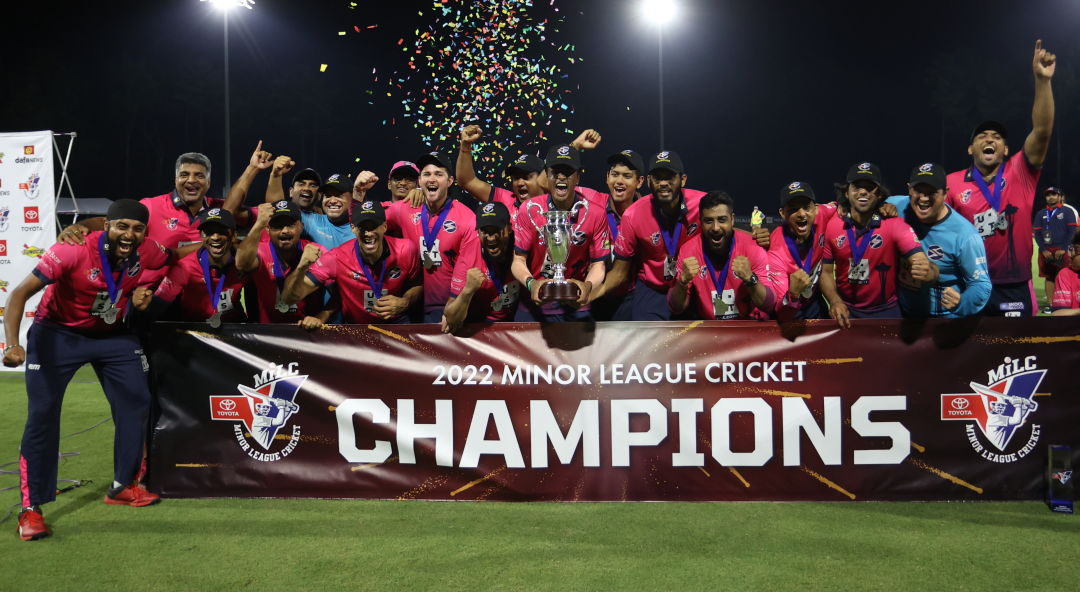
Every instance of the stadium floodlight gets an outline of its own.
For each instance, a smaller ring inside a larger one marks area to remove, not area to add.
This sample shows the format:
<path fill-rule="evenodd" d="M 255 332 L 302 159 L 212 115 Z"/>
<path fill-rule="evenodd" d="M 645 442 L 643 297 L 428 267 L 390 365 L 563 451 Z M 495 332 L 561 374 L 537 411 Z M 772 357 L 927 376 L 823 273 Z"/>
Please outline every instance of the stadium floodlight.
<path fill-rule="evenodd" d="M 245 8 L 252 11 L 255 0 L 200 0 L 200 2 L 207 2 L 223 14 L 224 48 L 224 134 L 225 138 L 224 163 L 224 182 L 222 196 L 227 195 L 231 184 L 231 169 L 230 165 L 231 145 L 231 131 L 230 126 L 231 120 L 229 78 L 228 31 L 228 23 L 229 13 L 235 8 Z"/>
<path fill-rule="evenodd" d="M 659 99 L 659 128 L 660 150 L 666 150 L 664 127 L 663 66 L 663 30 L 675 22 L 679 15 L 680 9 L 677 0 L 641 0 L 639 7 L 639 15 L 643 21 L 655 27 L 657 31 L 658 47 L 658 77 Z"/>

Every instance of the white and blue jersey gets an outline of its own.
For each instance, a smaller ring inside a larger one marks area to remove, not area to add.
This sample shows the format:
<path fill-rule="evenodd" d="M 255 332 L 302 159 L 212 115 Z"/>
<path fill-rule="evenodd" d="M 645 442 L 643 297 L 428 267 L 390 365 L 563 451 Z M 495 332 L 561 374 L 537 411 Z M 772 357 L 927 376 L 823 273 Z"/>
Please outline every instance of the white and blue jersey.
<path fill-rule="evenodd" d="M 939 317 L 956 318 L 978 314 L 988 302 L 992 285 L 989 277 L 985 247 L 981 238 L 973 225 L 947 205 L 948 213 L 944 219 L 932 225 L 920 223 L 909 207 L 910 198 L 906 196 L 892 196 L 886 201 L 895 205 L 905 220 L 915 231 L 928 257 L 939 268 L 939 277 L 936 283 L 922 286 L 918 291 L 908 289 L 902 282 L 899 288 L 899 298 L 901 309 L 905 317 Z M 961 294 L 960 304 L 951 310 L 943 308 L 940 303 L 942 292 L 950 286 Z"/>
<path fill-rule="evenodd" d="M 339 225 L 331 222 L 327 215 L 313 212 L 301 212 L 301 219 L 304 225 L 302 238 L 315 242 L 329 250 L 356 238 L 352 231 L 352 227 L 348 220 Z"/>

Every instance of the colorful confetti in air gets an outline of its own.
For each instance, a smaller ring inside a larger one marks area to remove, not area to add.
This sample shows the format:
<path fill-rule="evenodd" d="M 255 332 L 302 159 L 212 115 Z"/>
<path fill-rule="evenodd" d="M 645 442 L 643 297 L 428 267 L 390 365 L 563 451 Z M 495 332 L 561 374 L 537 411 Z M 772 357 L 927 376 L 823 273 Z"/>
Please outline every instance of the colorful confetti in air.
<path fill-rule="evenodd" d="M 424 144 L 442 150 L 454 150 L 462 126 L 475 123 L 483 128 L 482 139 L 473 146 L 478 168 L 488 172 L 502 170 L 506 161 L 524 153 L 537 153 L 552 141 L 574 137 L 566 119 L 575 112 L 570 99 L 578 87 L 571 87 L 565 65 L 581 63 L 573 44 L 557 41 L 564 18 L 553 0 L 434 0 L 427 17 L 434 21 L 396 40 L 404 64 L 391 74 L 372 72 L 373 82 L 385 89 L 386 97 L 400 102 L 401 116 L 390 121 L 415 128 Z"/>

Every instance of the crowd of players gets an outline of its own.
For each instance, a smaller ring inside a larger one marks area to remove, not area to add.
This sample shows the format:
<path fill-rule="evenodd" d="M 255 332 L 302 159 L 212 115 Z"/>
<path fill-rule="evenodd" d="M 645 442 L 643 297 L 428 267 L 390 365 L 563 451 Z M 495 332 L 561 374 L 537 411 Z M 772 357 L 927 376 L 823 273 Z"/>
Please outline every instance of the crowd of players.
<path fill-rule="evenodd" d="M 386 197 L 375 197 L 379 177 L 370 171 L 324 178 L 310 168 L 293 173 L 286 193 L 283 181 L 296 165 L 289 156 L 273 156 L 259 144 L 224 200 L 207 198 L 212 164 L 202 153 L 185 153 L 176 162 L 174 191 L 153 198 L 115 201 L 104 218 L 80 221 L 64 230 L 30 276 L 10 294 L 5 317 L 4 365 L 27 364 L 28 418 L 19 458 L 22 493 L 19 536 L 29 541 L 49 535 L 39 507 L 55 498 L 60 406 L 66 386 L 79 366 L 93 364 L 112 408 L 116 429 L 114 482 L 105 502 L 143 507 L 159 500 L 138 483 L 149 398 L 145 377 L 148 367 L 138 326 L 160 318 L 204 322 L 213 328 L 232 322 L 293 323 L 313 331 L 327 323 L 440 323 L 444 332 L 455 333 L 469 322 L 706 319 L 833 319 L 845 328 L 856 318 L 1030 316 L 1038 310 L 1030 280 L 1034 241 L 1054 314 L 1080 314 L 1080 242 L 1075 238 L 1077 218 L 1057 187 L 1035 195 L 1052 128 L 1054 56 L 1037 43 L 1033 60 L 1035 88 L 1031 131 L 1014 154 L 1004 125 L 990 120 L 974 127 L 970 140 L 971 167 L 948 174 L 934 162 L 912 168 L 905 195 L 890 196 L 878 167 L 869 161 L 853 164 L 831 200 L 821 199 L 805 181 L 788 181 L 779 191 L 779 226 L 771 231 L 755 223 L 749 232 L 735 228 L 736 201 L 725 192 L 687 188 L 688 171 L 677 153 L 663 149 L 646 160 L 630 149 L 606 156 L 606 193 L 580 186 L 583 152 L 597 150 L 602 138 L 594 129 L 549 150 L 545 159 L 525 153 L 505 165 L 505 189 L 478 178 L 471 148 L 484 131 L 472 124 L 461 129 L 457 158 L 436 152 L 390 166 Z M 576 301 L 546 301 L 540 297 L 554 273 L 543 218 L 547 210 L 571 211 L 564 275 L 577 289 Z M 28 297 L 45 289 L 24 349 L 18 325 Z M 269 175 L 265 202 L 253 208 L 242 205 L 253 182 L 264 171 Z M 455 182 L 465 194 L 459 199 L 451 194 Z"/>

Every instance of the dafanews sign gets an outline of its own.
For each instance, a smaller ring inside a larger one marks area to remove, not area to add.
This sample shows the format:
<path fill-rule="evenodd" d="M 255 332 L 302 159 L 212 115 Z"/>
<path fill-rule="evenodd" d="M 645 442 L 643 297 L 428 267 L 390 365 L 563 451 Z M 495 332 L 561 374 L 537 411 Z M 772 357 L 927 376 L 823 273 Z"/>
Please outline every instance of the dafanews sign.
<path fill-rule="evenodd" d="M 893 500 L 1040 499 L 1045 489 L 1046 443 L 1080 446 L 1075 428 L 1080 416 L 1069 369 L 1080 361 L 1080 349 L 1057 345 L 1080 336 L 1080 321 L 1058 318 L 919 323 L 859 321 L 846 332 L 825 321 L 789 326 L 752 322 L 561 324 L 500 324 L 470 327 L 463 336 L 442 335 L 437 326 L 340 326 L 309 333 L 291 325 L 236 325 L 208 334 L 204 325 L 157 324 L 154 373 L 161 412 L 151 446 L 151 488 L 167 496 L 308 497 L 531 501 L 666 500 Z"/>

